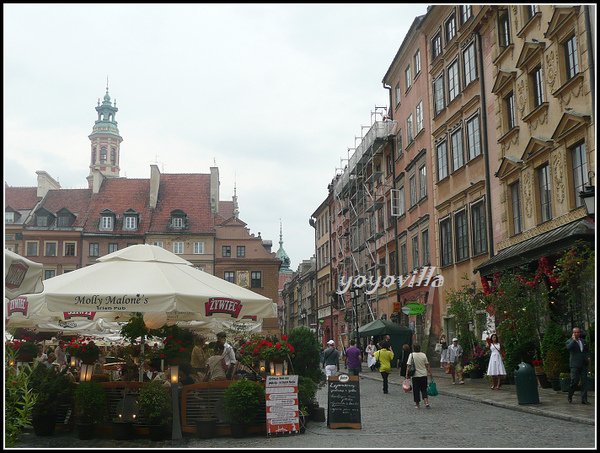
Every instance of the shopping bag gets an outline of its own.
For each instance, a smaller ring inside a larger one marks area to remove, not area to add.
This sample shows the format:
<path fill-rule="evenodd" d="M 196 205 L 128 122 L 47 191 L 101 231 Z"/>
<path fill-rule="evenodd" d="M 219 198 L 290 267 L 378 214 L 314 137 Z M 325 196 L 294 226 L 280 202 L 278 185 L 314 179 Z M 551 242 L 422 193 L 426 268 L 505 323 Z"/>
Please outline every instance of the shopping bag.
<path fill-rule="evenodd" d="M 428 396 L 437 396 L 438 394 L 437 386 L 434 380 L 432 379 L 430 383 L 428 384 L 427 391 Z"/>
<path fill-rule="evenodd" d="M 380 369 L 381 363 L 379 359 L 377 359 L 374 365 L 374 366 L 376 369 Z"/>
<path fill-rule="evenodd" d="M 403 383 L 402 386 L 403 389 L 406 394 L 412 390 L 411 380 L 405 378 Z"/>

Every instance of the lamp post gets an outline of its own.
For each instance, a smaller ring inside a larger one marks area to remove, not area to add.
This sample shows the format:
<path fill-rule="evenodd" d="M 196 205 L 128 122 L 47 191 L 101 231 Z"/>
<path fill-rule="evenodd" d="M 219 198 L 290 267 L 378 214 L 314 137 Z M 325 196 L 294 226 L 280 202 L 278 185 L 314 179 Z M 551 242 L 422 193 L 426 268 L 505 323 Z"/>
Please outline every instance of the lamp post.
<path fill-rule="evenodd" d="M 353 286 L 350 291 L 351 298 L 354 311 L 354 312 L 356 343 L 357 345 L 359 342 L 359 335 L 358 328 L 359 330 L 358 315 L 358 299 L 359 289 Z"/>
<path fill-rule="evenodd" d="M 589 185 L 585 186 L 583 191 L 580 191 L 579 195 L 584 203 L 587 212 L 589 216 L 594 217 L 595 215 L 595 188 L 593 184 L 592 179 L 595 175 L 594 171 L 589 171 L 588 174 Z"/>
<path fill-rule="evenodd" d="M 172 403 L 172 434 L 171 439 L 176 440 L 182 439 L 181 422 L 180 418 L 179 397 L 179 365 L 171 365 L 170 372 L 171 395 Z"/>

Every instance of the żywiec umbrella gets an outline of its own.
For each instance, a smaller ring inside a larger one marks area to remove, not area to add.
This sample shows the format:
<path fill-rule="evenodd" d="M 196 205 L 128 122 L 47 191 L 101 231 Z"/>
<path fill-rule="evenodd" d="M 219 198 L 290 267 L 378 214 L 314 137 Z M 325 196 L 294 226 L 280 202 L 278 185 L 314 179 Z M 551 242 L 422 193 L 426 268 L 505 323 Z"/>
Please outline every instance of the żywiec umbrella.
<path fill-rule="evenodd" d="M 11 300 L 22 294 L 42 292 L 43 288 L 42 278 L 43 274 L 43 265 L 32 261 L 17 254 L 9 250 L 5 250 L 5 298 Z"/>
<path fill-rule="evenodd" d="M 145 244 L 131 246 L 100 258 L 98 263 L 45 280 L 43 293 L 31 296 L 31 300 L 42 299 L 50 312 L 78 311 L 105 312 L 178 312 L 177 319 L 193 319 L 209 319 L 222 318 L 234 320 L 250 317 L 256 319 L 277 316 L 271 299 L 207 273 L 194 267 L 190 262 L 158 246 Z"/>

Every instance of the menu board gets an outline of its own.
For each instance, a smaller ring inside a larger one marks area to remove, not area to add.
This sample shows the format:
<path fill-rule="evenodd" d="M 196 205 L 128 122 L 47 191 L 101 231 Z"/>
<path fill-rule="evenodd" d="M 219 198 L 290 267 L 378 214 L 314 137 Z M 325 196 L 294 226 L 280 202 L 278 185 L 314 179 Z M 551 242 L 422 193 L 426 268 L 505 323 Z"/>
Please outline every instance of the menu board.
<path fill-rule="evenodd" d="M 265 389 L 266 409 L 267 431 L 267 435 L 299 434 L 300 430 L 298 400 L 298 375 L 284 375 L 282 376 L 267 376 Z"/>
<path fill-rule="evenodd" d="M 329 428 L 350 428 L 361 429 L 360 397 L 359 376 L 350 376 L 346 374 L 341 374 L 337 376 L 330 376 L 328 379 L 328 390 L 327 423 Z"/>

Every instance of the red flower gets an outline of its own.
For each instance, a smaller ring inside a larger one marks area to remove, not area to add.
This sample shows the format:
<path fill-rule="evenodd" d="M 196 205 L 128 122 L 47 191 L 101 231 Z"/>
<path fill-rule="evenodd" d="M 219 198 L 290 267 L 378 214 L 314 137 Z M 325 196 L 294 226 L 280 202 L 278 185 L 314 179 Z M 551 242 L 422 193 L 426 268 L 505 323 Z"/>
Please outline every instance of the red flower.
<path fill-rule="evenodd" d="M 281 338 L 283 341 L 287 341 L 288 337 L 286 335 L 282 335 Z"/>
<path fill-rule="evenodd" d="M 275 346 L 276 349 L 281 349 L 281 345 L 278 341 Z"/>

